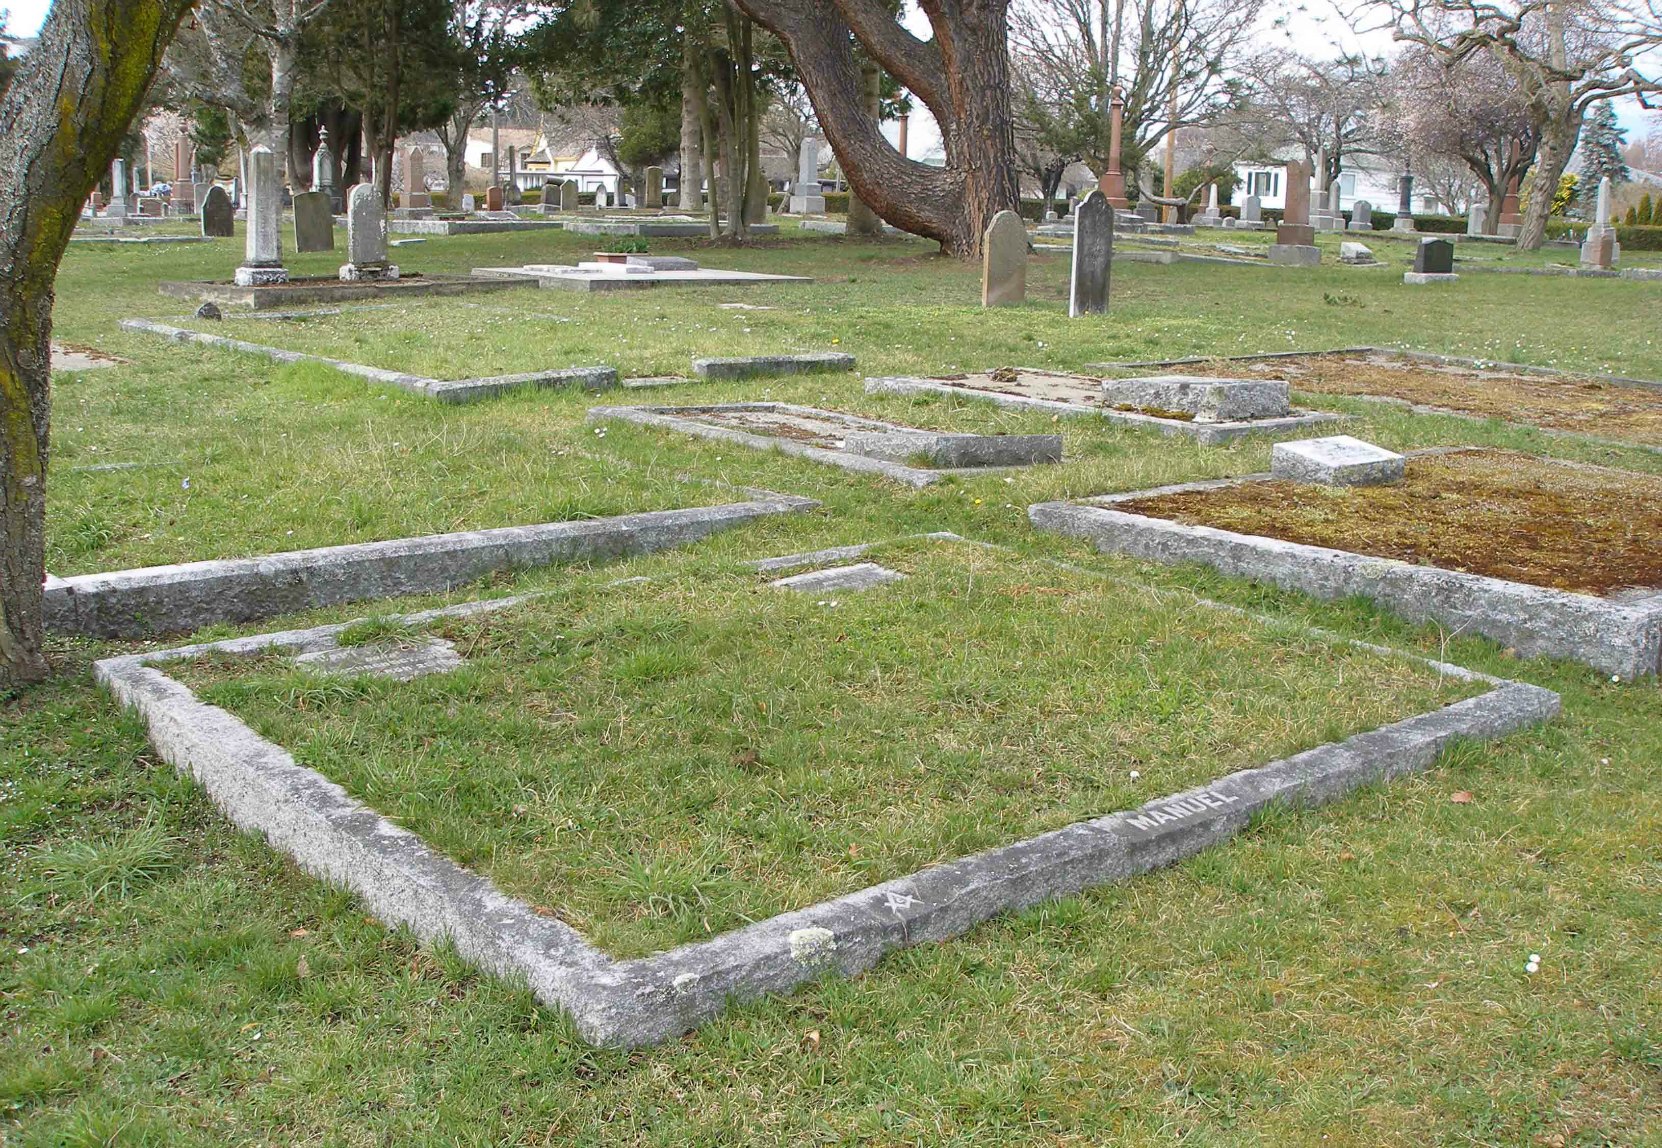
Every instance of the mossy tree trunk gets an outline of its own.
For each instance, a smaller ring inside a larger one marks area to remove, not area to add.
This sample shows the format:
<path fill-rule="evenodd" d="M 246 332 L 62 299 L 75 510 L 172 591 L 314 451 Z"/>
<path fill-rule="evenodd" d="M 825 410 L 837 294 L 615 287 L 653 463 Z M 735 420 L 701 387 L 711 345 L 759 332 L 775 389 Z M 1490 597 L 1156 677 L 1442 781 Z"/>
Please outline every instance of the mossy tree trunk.
<path fill-rule="evenodd" d="M 49 445 L 51 316 L 56 272 L 85 202 L 106 171 L 134 117 L 141 111 L 164 52 L 192 0 L 56 0 L 39 39 L 0 100 L 0 245 L 0 689 L 43 679 L 47 672 L 43 646 L 45 502 Z"/>

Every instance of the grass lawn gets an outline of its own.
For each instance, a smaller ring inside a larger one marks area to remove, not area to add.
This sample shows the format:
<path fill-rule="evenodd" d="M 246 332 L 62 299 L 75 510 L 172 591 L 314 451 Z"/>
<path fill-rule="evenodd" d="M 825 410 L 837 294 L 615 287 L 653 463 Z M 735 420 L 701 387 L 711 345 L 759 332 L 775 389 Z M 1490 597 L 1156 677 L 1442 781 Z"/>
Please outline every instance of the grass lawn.
<path fill-rule="evenodd" d="M 467 669 L 413 681 L 323 678 L 275 654 L 252 668 L 224 658 L 185 673 L 203 699 L 232 710 L 277 744 L 517 897 L 555 910 L 615 956 L 641 956 L 1070 823 L 1128 807 L 1482 692 L 1417 664 L 1149 596 L 980 547 L 920 542 L 885 548 L 876 559 L 909 577 L 880 590 L 830 599 L 770 589 L 752 572 L 674 573 L 646 584 L 604 589 L 615 570 L 563 581 L 550 595 L 506 615 L 448 623 L 438 631 L 468 655 Z"/>
<path fill-rule="evenodd" d="M 1110 559 L 1026 526 L 1028 503 L 1266 469 L 1267 441 L 1204 449 L 1185 439 L 1004 411 L 958 396 L 866 397 L 856 375 L 641 392 L 655 405 L 774 398 L 939 429 L 1064 432 L 1067 463 L 910 490 L 811 463 L 635 427 L 583 425 L 592 397 L 544 392 L 452 409 L 337 374 L 117 331 L 120 317 L 181 315 L 156 279 L 228 276 L 241 241 L 71 250 L 59 284 L 57 338 L 128 357 L 130 365 L 57 379 L 49 563 L 59 574 L 732 499 L 747 484 L 814 496 L 823 507 L 616 568 L 531 573 L 511 583 L 554 591 L 516 623 L 547 640 L 537 651 L 483 627 L 473 665 L 451 680 L 356 687 L 295 705 L 277 668 L 258 664 L 213 685 L 303 753 L 394 743 L 354 785 L 418 778 L 386 812 L 454 824 L 453 848 L 509 880 L 562 884 L 610 943 L 645 947 L 704 929 L 688 905 L 741 916 L 849 885 L 1036 826 L 1129 801 L 1122 769 L 1135 752 L 1160 776 L 1210 775 L 1390 714 L 1421 688 L 1398 668 L 1195 610 L 1193 592 L 1560 690 L 1566 713 L 1548 728 L 1452 753 L 1433 770 L 1312 813 L 1275 813 L 1227 846 L 1155 875 L 990 922 L 957 941 L 897 952 L 868 975 L 741 1007 L 671 1046 L 629 1054 L 591 1050 L 527 993 L 387 928 L 222 819 L 88 680 L 88 661 L 132 646 L 59 641 L 55 680 L 0 707 L 0 833 L 8 862 L 0 911 L 0 1135 L 19 1145 L 761 1144 L 1642 1145 L 1662 1142 L 1662 989 L 1655 948 L 1662 911 L 1662 701 L 1655 683 L 1620 687 L 1578 666 L 1509 659 L 1493 644 L 1182 569 Z M 941 263 L 921 244 L 786 236 L 745 250 L 653 241 L 716 266 L 815 274 L 815 285 L 589 296 L 528 289 L 294 322 L 227 319 L 216 331 L 444 378 L 601 362 L 635 375 L 684 371 L 692 356 L 844 348 L 865 374 L 922 373 L 1374 344 L 1662 379 L 1655 284 L 1473 273 L 1445 290 L 1405 288 L 1393 271 L 1122 264 L 1109 317 L 1068 322 L 1062 307 L 1065 255 L 1035 256 L 1026 307 L 981 312 L 975 270 Z M 759 589 L 741 559 L 941 529 L 1080 564 L 1149 589 L 1126 592 L 990 555 L 972 592 L 956 550 L 892 550 L 915 578 L 831 609 Z M 1327 396 L 1301 402 L 1358 415 L 1348 431 L 1394 449 L 1476 443 L 1662 475 L 1655 453 Z M 594 242 L 550 234 L 439 239 L 397 250 L 400 263 L 425 272 L 579 257 Z M 506 793 L 549 761 L 567 762 L 587 786 Z M 602 767 L 628 747 L 671 785 L 636 786 Z M 249 633 L 403 608 L 391 603 L 259 624 Z M 626 857 L 694 859 L 702 841 L 714 862 L 630 873 Z M 598 836 L 528 843 L 562 813 Z M 811 769 L 821 738 L 846 749 L 835 771 Z M 294 258 L 296 274 L 328 274 L 340 254 Z M 1043 644 L 1056 671 L 1003 664 Z M 698 805 L 698 830 L 645 838 Z M 630 918 L 641 891 L 668 890 L 654 914 Z M 636 571 L 655 576 L 649 587 L 589 589 Z M 894 694 L 853 687 L 904 668 Z M 464 733 L 470 750 L 444 758 L 437 741 Z M 611 706 L 609 735 L 581 707 Z M 508 816 L 457 820 L 474 802 Z M 949 788 L 964 817 L 930 799 Z"/>

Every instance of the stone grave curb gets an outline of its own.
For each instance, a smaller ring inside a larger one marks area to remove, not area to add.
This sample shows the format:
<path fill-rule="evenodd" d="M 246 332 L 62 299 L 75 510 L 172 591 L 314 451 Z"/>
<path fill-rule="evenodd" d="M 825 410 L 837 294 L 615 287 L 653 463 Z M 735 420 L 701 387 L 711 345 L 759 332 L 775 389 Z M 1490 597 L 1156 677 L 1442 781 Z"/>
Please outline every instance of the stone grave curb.
<path fill-rule="evenodd" d="M 680 416 L 707 413 L 762 411 L 825 413 L 815 409 L 781 402 L 756 402 L 668 407 L 630 407 L 602 406 L 589 409 L 587 422 L 623 421 L 639 425 L 666 429 L 764 452 L 776 452 L 859 473 L 878 475 L 917 489 L 932 484 L 949 475 L 972 476 L 1004 472 L 1005 467 L 987 467 L 924 469 L 869 456 L 834 450 L 726 427 L 713 426 Z"/>
<path fill-rule="evenodd" d="M 1489 637 L 1527 656 L 1550 656 L 1576 661 L 1628 681 L 1658 673 L 1662 659 L 1662 597 L 1647 603 L 1621 603 L 1494 578 L 1201 526 L 1193 526 L 1113 509 L 1115 503 L 1179 492 L 1216 489 L 1272 478 L 1261 474 L 1238 479 L 1213 480 L 1103 496 L 1082 502 L 1056 501 L 1031 505 L 1028 519 L 1042 531 L 1087 539 L 1101 551 L 1167 564 L 1198 563 L 1224 574 L 1304 592 L 1325 601 L 1362 596 L 1415 623 L 1437 622 L 1454 630 Z"/>
<path fill-rule="evenodd" d="M 259 311 L 274 307 L 293 307 L 316 303 L 330 303 L 372 298 L 431 298 L 505 290 L 525 285 L 459 275 L 437 276 L 412 276 L 397 279 L 348 281 L 321 277 L 311 285 L 295 278 L 280 285 L 243 286 L 225 282 L 165 280 L 157 283 L 159 294 L 189 302 L 213 302 L 220 306 Z"/>
<path fill-rule="evenodd" d="M 711 380 L 730 381 L 761 377 L 770 377 L 850 371 L 855 367 L 855 356 L 842 352 L 809 352 L 809 353 L 718 358 L 697 358 L 692 361 L 693 370 L 698 377 Z"/>
<path fill-rule="evenodd" d="M 51 632 L 103 638 L 129 638 L 191 631 L 210 624 L 249 621 L 342 603 L 453 590 L 492 573 L 576 561 L 642 554 L 686 544 L 756 519 L 814 508 L 816 500 L 758 491 L 754 500 L 706 507 L 445 534 L 280 553 L 255 558 L 217 560 L 48 579 L 45 589 L 45 622 Z"/>
<path fill-rule="evenodd" d="M 315 363 L 442 402 L 461 403 L 495 397 L 520 387 L 549 388 L 579 387 L 589 391 L 611 390 L 619 385 L 617 370 L 609 367 L 566 368 L 515 375 L 447 381 L 437 380 L 303 352 L 297 352 L 168 325 L 145 319 L 120 320 L 120 329 L 157 335 L 181 343 L 192 343 L 257 355 L 282 363 Z"/>
<path fill-rule="evenodd" d="M 1415 657 L 1453 676 L 1494 686 L 1480 695 L 1119 812 L 966 857 L 642 959 L 612 960 L 564 922 L 542 915 L 441 855 L 224 711 L 200 702 L 188 688 L 151 665 L 212 652 L 246 654 L 277 648 L 302 651 L 326 648 L 345 627 L 339 624 L 101 660 L 93 674 L 122 705 L 139 713 L 161 758 L 196 778 L 235 825 L 259 832 L 308 872 L 352 891 L 381 921 L 407 926 L 425 942 L 449 941 L 468 961 L 530 989 L 541 1002 L 567 1010 L 583 1038 L 599 1046 L 634 1047 L 664 1042 L 722 1014 L 732 1004 L 784 992 L 832 973 L 851 975 L 870 969 L 891 949 L 953 938 L 993 916 L 1161 868 L 1228 839 L 1247 827 L 1253 814 L 1275 804 L 1317 807 L 1360 787 L 1425 769 L 1457 740 L 1498 738 L 1550 720 L 1561 708 L 1554 692 Z M 458 605 L 405 618 L 412 623 L 479 613 L 523 600 Z"/>
<path fill-rule="evenodd" d="M 777 410 L 786 414 L 844 414 L 839 410 L 826 410 L 781 402 L 723 402 L 702 407 L 589 407 L 588 422 L 620 420 L 646 427 L 658 427 L 755 450 L 766 450 L 859 473 L 873 473 L 911 487 L 926 487 L 954 474 L 969 478 L 1012 470 L 1011 465 L 987 465 L 983 467 L 944 467 L 925 469 L 845 450 L 833 450 L 728 427 L 715 427 L 680 415 L 721 414 L 751 410 Z M 918 436 L 920 451 L 926 454 L 930 444 L 963 437 L 955 434 L 895 426 L 894 431 Z M 880 422 L 860 415 L 850 415 L 862 422 Z"/>
<path fill-rule="evenodd" d="M 1166 434 L 1188 436 L 1204 446 L 1219 445 L 1255 433 L 1280 433 L 1347 421 L 1353 416 L 1335 413 L 1305 411 L 1286 416 L 1239 422 L 1205 423 L 1165 418 L 1104 407 L 1085 407 L 1066 402 L 986 391 L 918 377 L 869 377 L 864 381 L 867 394 L 908 395 L 939 393 L 986 401 L 1011 409 L 1032 410 L 1072 417 L 1096 417 L 1139 429 L 1156 429 Z"/>
<path fill-rule="evenodd" d="M 1326 349 L 1304 350 L 1217 357 L 1194 357 L 1156 361 L 1112 361 L 1085 364 L 1084 370 L 1137 370 L 1174 367 L 1216 362 L 1252 362 L 1340 355 L 1371 354 L 1387 355 L 1441 365 L 1465 367 L 1553 377 L 1585 378 L 1662 392 L 1662 381 L 1587 371 L 1574 371 L 1548 367 L 1509 363 L 1382 346 L 1360 345 Z"/>

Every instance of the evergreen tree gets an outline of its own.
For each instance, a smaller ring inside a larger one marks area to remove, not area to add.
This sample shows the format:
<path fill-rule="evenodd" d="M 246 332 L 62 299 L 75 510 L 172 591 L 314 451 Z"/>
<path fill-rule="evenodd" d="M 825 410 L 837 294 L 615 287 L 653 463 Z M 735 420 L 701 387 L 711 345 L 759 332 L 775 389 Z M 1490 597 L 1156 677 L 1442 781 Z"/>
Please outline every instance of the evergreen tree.
<path fill-rule="evenodd" d="M 1592 203 L 1601 179 L 1608 177 L 1616 186 L 1629 180 L 1630 174 L 1623 157 L 1622 149 L 1625 143 L 1625 133 L 1619 126 L 1614 108 L 1609 100 L 1601 101 L 1589 114 L 1583 132 L 1581 144 L 1583 184 Z"/>

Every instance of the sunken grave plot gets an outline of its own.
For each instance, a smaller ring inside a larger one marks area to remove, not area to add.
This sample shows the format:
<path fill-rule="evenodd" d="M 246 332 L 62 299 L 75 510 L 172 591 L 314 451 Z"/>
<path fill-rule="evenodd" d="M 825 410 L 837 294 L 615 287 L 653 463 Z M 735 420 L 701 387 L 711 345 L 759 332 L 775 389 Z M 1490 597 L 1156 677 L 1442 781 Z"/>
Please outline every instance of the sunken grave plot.
<path fill-rule="evenodd" d="M 1401 402 L 1421 411 L 1491 419 L 1662 450 L 1662 383 L 1609 376 L 1599 376 L 1414 353 L 1364 348 L 1349 351 L 1136 365 L 1145 369 L 1163 367 L 1284 381 L 1297 391 Z"/>
<path fill-rule="evenodd" d="M 595 407 L 588 412 L 590 423 L 620 421 L 667 429 L 759 450 L 774 451 L 858 472 L 876 474 L 919 488 L 951 475 L 971 475 L 1062 460 L 1062 437 L 1058 434 L 967 434 L 921 430 L 835 411 L 778 402 L 747 402 L 696 406 L 658 407 Z"/>
<path fill-rule="evenodd" d="M 1556 694 L 1186 600 L 1182 609 L 1099 576 L 960 541 L 910 540 L 864 550 L 865 562 L 782 575 L 781 561 L 746 567 L 646 558 L 627 568 L 574 573 L 537 596 L 114 657 L 97 664 L 98 679 L 145 720 L 161 757 L 194 774 L 235 823 L 260 832 L 308 871 L 351 888 L 374 914 L 528 986 L 595 1043 L 633 1047 L 670 1039 L 742 1001 L 832 974 L 864 971 L 892 948 L 955 936 L 1000 912 L 1146 872 L 1228 839 L 1271 802 L 1322 804 L 1359 786 L 1424 768 L 1456 739 L 1497 737 L 1551 718 Z M 320 673 L 350 685 L 319 690 Z"/>
<path fill-rule="evenodd" d="M 1164 375 L 1122 379 L 1019 367 L 1003 367 L 991 371 L 934 378 L 896 377 L 868 378 L 867 393 L 907 395 L 941 393 L 978 397 L 1008 408 L 1037 410 L 1070 416 L 1096 415 L 1119 423 L 1193 437 L 1205 446 L 1226 442 L 1254 432 L 1283 432 L 1343 420 L 1343 415 L 1294 409 L 1289 402 L 1287 388 L 1271 380 L 1193 375 Z"/>
<path fill-rule="evenodd" d="M 1277 445 L 1271 474 L 1033 506 L 1029 518 L 1042 529 L 1089 538 L 1102 550 L 1165 562 L 1199 562 L 1220 571 L 1334 599 L 1360 594 L 1415 622 L 1436 621 L 1458 632 L 1488 636 L 1524 654 L 1573 659 L 1625 680 L 1658 673 L 1662 652 L 1662 477 L 1485 448 L 1428 451 L 1405 459 L 1351 439 Z"/>

